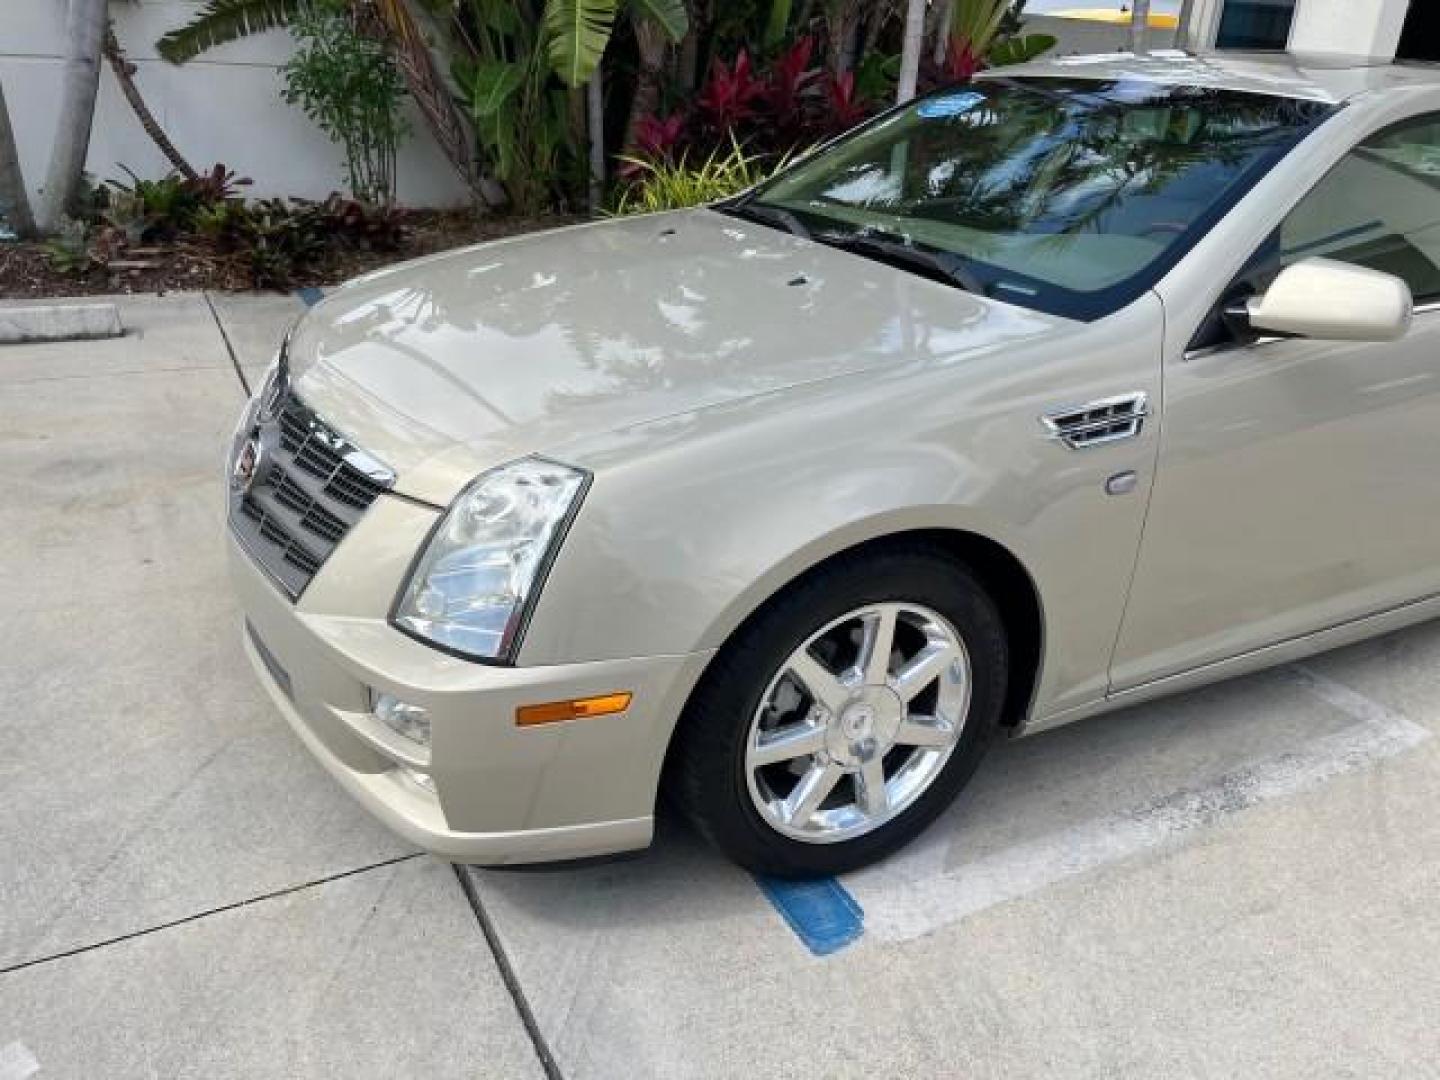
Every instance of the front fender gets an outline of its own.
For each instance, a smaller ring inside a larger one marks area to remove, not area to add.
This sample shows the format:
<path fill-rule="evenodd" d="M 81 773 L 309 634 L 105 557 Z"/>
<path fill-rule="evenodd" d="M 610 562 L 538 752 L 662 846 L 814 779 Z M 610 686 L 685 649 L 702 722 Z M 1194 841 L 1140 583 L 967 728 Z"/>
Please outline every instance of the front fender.
<path fill-rule="evenodd" d="M 949 365 L 930 362 L 841 377 L 652 422 L 556 451 L 555 456 L 593 469 L 596 478 L 542 592 L 518 659 L 524 665 L 685 653 L 718 647 L 750 613 L 801 573 L 843 549 L 900 532 L 938 528 L 976 534 L 1008 550 L 1029 573 L 1048 614 L 1046 668 L 1036 700 L 1036 715 L 1103 697 L 1109 660 L 1133 566 L 1157 446 L 1156 423 L 1147 424 L 1139 438 L 1080 453 L 1047 439 L 1038 418 L 1046 409 L 1129 391 L 1146 391 L 1157 401 L 1160 313 L 1152 295 L 1108 320 L 1077 327 L 1067 349 L 1023 347 Z M 1121 499 L 1105 495 L 1105 479 L 1128 469 L 1141 477 L 1135 491 Z"/>

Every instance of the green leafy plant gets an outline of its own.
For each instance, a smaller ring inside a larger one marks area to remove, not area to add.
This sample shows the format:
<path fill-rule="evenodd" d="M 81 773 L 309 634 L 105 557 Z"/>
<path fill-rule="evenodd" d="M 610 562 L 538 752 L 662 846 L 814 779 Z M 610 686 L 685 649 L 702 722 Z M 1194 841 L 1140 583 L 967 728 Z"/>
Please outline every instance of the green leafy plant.
<path fill-rule="evenodd" d="M 293 284 L 296 276 L 314 268 L 324 258 L 325 239 L 321 217 L 303 208 L 298 210 L 277 199 L 262 200 L 251 206 L 240 225 L 238 234 L 240 259 L 254 288 L 284 288 Z"/>
<path fill-rule="evenodd" d="M 281 69 L 285 84 L 283 96 L 287 103 L 299 105 L 318 126 L 344 149 L 350 191 L 359 199 L 386 204 L 394 202 L 397 147 L 408 129 L 401 108 L 406 85 L 383 38 L 362 29 L 359 16 L 340 0 L 312 0 L 291 18 L 290 26 L 300 45 L 294 55 Z"/>
<path fill-rule="evenodd" d="M 1035 59 L 1054 48 L 1059 40 L 1050 34 L 1037 33 L 1033 34 L 1002 37 L 994 42 L 986 55 L 987 64 L 991 67 L 999 67 L 1022 63 Z"/>
<path fill-rule="evenodd" d="M 649 213 L 702 205 L 735 195 L 759 182 L 772 172 L 784 167 L 784 159 L 768 170 L 759 156 L 748 153 L 733 141 L 730 151 L 723 155 L 714 152 L 698 166 L 690 164 L 683 155 L 675 162 L 657 161 L 634 157 L 624 159 L 633 169 L 633 182 L 621 191 L 614 210 L 616 216 Z"/>
<path fill-rule="evenodd" d="M 408 214 L 399 207 L 370 204 L 333 194 L 319 203 L 305 204 L 308 212 L 317 219 L 317 226 L 323 236 L 363 249 L 383 252 L 400 250 L 409 232 Z"/>
<path fill-rule="evenodd" d="M 453 75 L 465 94 L 483 158 L 507 192 L 516 211 L 531 214 L 557 202 L 566 203 L 572 195 L 582 165 L 571 117 L 569 92 L 554 76 L 546 52 L 546 33 L 534 9 L 534 0 L 468 0 L 467 17 L 470 24 L 473 57 L 456 60 Z"/>
<path fill-rule="evenodd" d="M 648 24 L 658 30 L 662 41 L 678 42 L 689 28 L 689 16 L 684 0 L 546 0 L 542 16 L 547 38 L 547 54 L 553 70 L 570 87 L 582 86 L 599 65 L 614 32 L 618 16 L 628 10 L 638 24 Z"/>
<path fill-rule="evenodd" d="M 233 250 L 244 233 L 248 224 L 249 210 L 243 202 L 236 200 L 219 202 L 203 207 L 196 214 L 194 228 L 198 235 L 214 244 L 221 250 Z"/>
<path fill-rule="evenodd" d="M 119 208 L 115 224 L 128 232 L 138 228 L 138 240 L 170 239 L 193 226 L 195 214 L 203 202 L 197 191 L 178 173 L 173 171 L 157 179 L 144 179 L 122 164 L 120 168 L 129 176 L 129 181 L 107 180 L 109 209 Z"/>
<path fill-rule="evenodd" d="M 131 244 L 138 244 L 142 242 L 150 220 L 142 197 L 135 192 L 116 189 L 109 195 L 108 204 L 100 213 L 101 219 L 109 226 L 117 230 Z"/>
<path fill-rule="evenodd" d="M 66 216 L 61 219 L 54 234 L 46 243 L 44 249 L 52 267 L 62 273 L 83 277 L 97 269 L 104 269 L 123 252 L 127 240 L 119 230 L 109 225 L 93 223 L 84 219 Z"/>

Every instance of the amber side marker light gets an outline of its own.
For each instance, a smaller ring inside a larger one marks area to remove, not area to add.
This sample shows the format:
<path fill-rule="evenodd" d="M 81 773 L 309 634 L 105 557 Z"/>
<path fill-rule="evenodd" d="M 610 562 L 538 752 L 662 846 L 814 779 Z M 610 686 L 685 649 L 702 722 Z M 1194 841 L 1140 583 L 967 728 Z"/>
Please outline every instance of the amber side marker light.
<path fill-rule="evenodd" d="M 622 713 L 631 704 L 632 694 L 628 692 L 617 692 L 593 697 L 517 707 L 516 726 L 533 726 Z"/>

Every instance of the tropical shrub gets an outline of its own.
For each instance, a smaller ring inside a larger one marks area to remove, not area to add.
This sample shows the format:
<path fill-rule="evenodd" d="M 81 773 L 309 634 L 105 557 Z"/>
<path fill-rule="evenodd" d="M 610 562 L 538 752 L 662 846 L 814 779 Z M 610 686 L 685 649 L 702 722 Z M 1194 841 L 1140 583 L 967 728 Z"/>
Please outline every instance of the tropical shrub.
<path fill-rule="evenodd" d="M 811 63 L 817 51 L 817 39 L 805 35 L 758 68 L 748 51 L 742 48 L 731 63 L 716 57 L 690 108 L 681 107 L 664 118 L 647 117 L 636 125 L 634 144 L 622 160 L 621 179 L 633 179 L 637 160 L 659 164 L 675 164 L 681 159 L 723 161 L 737 144 L 758 162 L 771 162 L 805 149 L 870 117 L 879 104 L 862 91 L 858 72 L 851 70 L 838 75 Z M 881 77 L 872 71 L 871 81 Z"/>
<path fill-rule="evenodd" d="M 471 55 L 456 59 L 452 71 L 466 101 L 483 157 L 496 178 L 503 184 L 515 209 L 526 214 L 573 201 L 583 169 L 582 151 L 575 136 L 569 93 L 553 72 L 546 54 L 547 37 L 533 0 L 465 0 L 457 16 L 464 25 Z"/>
<path fill-rule="evenodd" d="M 408 130 L 401 107 L 406 87 L 383 37 L 361 26 L 366 15 L 342 0 L 312 0 L 291 17 L 290 28 L 300 44 L 293 56 L 282 68 L 285 102 L 298 105 L 319 127 L 344 148 L 349 189 L 356 198 L 385 205 L 394 201 L 397 147 Z"/>
<path fill-rule="evenodd" d="M 1024 8 L 1024 0 L 954 0 L 943 62 L 928 69 L 926 82 L 940 84 L 967 81 L 984 68 L 1019 63 L 1036 58 L 1055 46 L 1058 39 L 1046 34 L 1020 35 L 1020 16 Z"/>
<path fill-rule="evenodd" d="M 671 164 L 724 159 L 734 141 L 763 162 L 814 144 L 865 119 L 896 99 L 902 46 L 915 47 L 902 33 L 905 4 L 897 0 L 428 0 L 204 0 L 189 24 L 170 33 L 158 44 L 162 56 L 179 63 L 210 47 L 271 26 L 289 26 L 302 40 L 302 53 L 287 71 L 286 95 L 346 146 L 353 195 L 383 203 L 392 194 L 398 96 L 406 86 L 448 157 L 487 204 L 496 205 L 502 186 L 512 208 L 524 214 L 573 207 L 614 173 L 622 182 L 633 179 L 640 162 Z M 948 19 L 930 18 L 921 82 L 929 86 L 966 80 L 982 68 L 1030 59 L 1054 45 L 1044 35 L 1022 35 L 1023 0 L 950 0 Z"/>
<path fill-rule="evenodd" d="M 191 179 L 172 171 L 157 179 L 141 178 L 122 163 L 119 167 L 127 175 L 128 181 L 110 179 L 98 190 L 94 205 L 97 216 L 124 234 L 130 243 L 164 241 L 193 230 L 200 214 L 214 205 L 237 199 L 241 188 L 251 183 L 250 178 L 241 178 L 221 163 Z"/>
<path fill-rule="evenodd" d="M 733 142 L 730 151 L 722 156 L 713 152 L 698 166 L 691 164 L 684 155 L 672 162 L 632 158 L 624 159 L 633 167 L 631 184 L 621 190 L 614 212 L 618 216 L 656 212 L 702 205 L 735 195 L 761 181 L 785 161 L 767 167 L 762 158 L 750 154 Z"/>

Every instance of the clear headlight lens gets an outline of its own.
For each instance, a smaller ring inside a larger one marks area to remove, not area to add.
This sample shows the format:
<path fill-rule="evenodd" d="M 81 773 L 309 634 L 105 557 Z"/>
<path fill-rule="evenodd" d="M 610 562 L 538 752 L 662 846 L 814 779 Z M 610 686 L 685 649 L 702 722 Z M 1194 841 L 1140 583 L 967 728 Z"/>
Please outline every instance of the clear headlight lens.
<path fill-rule="evenodd" d="M 475 659 L 509 659 L 539 579 L 590 478 L 586 472 L 538 458 L 520 460 L 482 475 L 457 498 L 442 519 L 398 600 L 393 621 L 398 627 L 433 644 Z"/>

